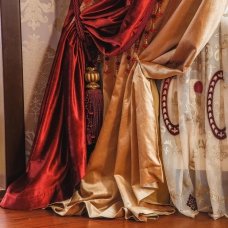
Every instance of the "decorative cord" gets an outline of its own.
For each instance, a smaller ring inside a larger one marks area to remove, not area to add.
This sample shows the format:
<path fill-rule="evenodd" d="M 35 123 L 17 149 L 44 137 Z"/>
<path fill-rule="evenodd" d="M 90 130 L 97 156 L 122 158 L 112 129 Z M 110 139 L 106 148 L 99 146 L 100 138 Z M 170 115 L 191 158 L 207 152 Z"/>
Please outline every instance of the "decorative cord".
<path fill-rule="evenodd" d="M 75 17 L 75 22 L 76 28 L 78 35 L 78 36 L 81 40 L 85 40 L 85 35 L 82 23 L 81 24 L 80 13 L 80 7 L 81 1 L 79 0 L 71 0 L 73 1 L 73 5 Z"/>

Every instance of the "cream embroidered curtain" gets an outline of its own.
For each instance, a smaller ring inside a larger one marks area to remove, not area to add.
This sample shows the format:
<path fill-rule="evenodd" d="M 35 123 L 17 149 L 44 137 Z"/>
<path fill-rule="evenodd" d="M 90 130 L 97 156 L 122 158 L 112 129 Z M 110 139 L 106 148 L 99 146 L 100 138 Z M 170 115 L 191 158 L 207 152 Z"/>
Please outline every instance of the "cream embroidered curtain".
<path fill-rule="evenodd" d="M 183 77 L 177 77 L 164 81 L 161 90 L 161 125 L 163 157 L 167 181 L 172 201 L 179 211 L 187 216 L 194 217 L 199 211 L 208 212 L 215 219 L 228 215 L 228 130 L 223 127 L 228 126 L 228 111 L 227 107 L 228 89 L 228 70 L 227 66 L 228 58 L 228 18 L 226 13 L 222 18 L 221 23 L 203 50 L 199 55 L 191 67 Z M 172 129 L 172 124 L 176 126 L 179 124 L 179 132 L 175 135 Z"/>

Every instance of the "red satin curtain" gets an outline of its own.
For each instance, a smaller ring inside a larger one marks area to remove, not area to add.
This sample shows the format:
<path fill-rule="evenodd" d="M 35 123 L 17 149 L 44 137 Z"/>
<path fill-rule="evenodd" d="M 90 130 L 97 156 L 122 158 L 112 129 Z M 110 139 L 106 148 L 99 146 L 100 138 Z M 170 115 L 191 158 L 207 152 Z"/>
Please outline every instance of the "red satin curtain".
<path fill-rule="evenodd" d="M 34 209 L 47 207 L 48 204 L 69 198 L 85 173 L 86 161 L 86 137 L 84 97 L 84 77 L 86 62 L 85 47 L 86 42 L 79 33 L 80 33 L 78 26 L 82 28 L 85 36 L 90 37 L 101 53 L 108 55 L 116 55 L 122 52 L 132 45 L 139 36 L 145 26 L 150 15 L 154 4 L 154 0 L 102 0 L 80 13 L 75 9 L 75 5 L 79 7 L 79 0 L 72 0 L 68 14 L 65 22 L 45 94 L 41 110 L 35 139 L 30 159 L 25 174 L 9 186 L 0 206 L 5 208 L 18 209 Z"/>

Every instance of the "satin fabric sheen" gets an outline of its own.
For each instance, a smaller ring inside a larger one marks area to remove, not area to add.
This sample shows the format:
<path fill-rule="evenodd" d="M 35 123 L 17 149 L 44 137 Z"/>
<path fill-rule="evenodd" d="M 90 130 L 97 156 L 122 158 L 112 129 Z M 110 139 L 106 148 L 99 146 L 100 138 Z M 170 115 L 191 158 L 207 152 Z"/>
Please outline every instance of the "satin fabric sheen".
<path fill-rule="evenodd" d="M 79 190 L 68 200 L 51 205 L 52 209 L 58 214 L 64 216 L 87 214 L 90 218 L 99 217 L 114 218 L 119 217 L 132 218 L 142 221 L 161 215 L 166 215 L 174 212 L 173 208 L 165 205 L 169 203 L 168 193 L 165 189 L 163 171 L 160 154 L 158 112 L 158 93 L 153 79 L 161 79 L 175 75 L 182 76 L 212 35 L 220 20 L 226 5 L 226 1 L 214 0 L 176 0 L 169 2 L 164 14 L 162 23 L 157 34 L 146 49 L 139 53 L 135 53 L 136 62 L 132 67 L 130 73 L 126 73 L 127 61 L 127 54 L 123 55 L 120 68 L 113 86 L 108 86 L 108 75 L 104 75 L 106 94 L 110 94 L 110 100 L 107 104 L 106 113 L 102 129 L 95 149 L 90 160 L 85 177 L 82 180 Z"/>
<path fill-rule="evenodd" d="M 53 202 L 60 201 L 69 197 L 73 194 L 75 186 L 79 184 L 81 179 L 85 175 L 86 157 L 85 122 L 84 103 L 84 77 L 86 61 L 86 57 L 84 51 L 84 41 L 78 37 L 76 25 L 81 23 L 85 31 L 86 35 L 92 37 L 99 50 L 106 55 L 115 55 L 122 52 L 126 49 L 137 39 L 144 27 L 152 10 L 154 1 L 148 0 L 140 1 L 106 0 L 100 1 L 96 4 L 86 9 L 79 15 L 74 15 L 73 4 L 78 0 L 72 0 L 68 15 L 66 19 L 62 33 L 42 106 L 36 135 L 30 159 L 28 164 L 26 173 L 16 181 L 9 186 L 5 195 L 0 205 L 5 208 L 18 209 L 28 209 L 43 208 Z M 78 16 L 80 16 L 81 21 L 77 22 Z"/>

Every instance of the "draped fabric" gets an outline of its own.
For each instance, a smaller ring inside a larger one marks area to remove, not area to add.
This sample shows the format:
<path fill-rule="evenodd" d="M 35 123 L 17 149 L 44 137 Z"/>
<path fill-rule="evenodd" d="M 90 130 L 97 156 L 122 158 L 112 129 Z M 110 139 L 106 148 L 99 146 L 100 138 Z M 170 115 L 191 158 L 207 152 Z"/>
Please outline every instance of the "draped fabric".
<path fill-rule="evenodd" d="M 51 205 L 52 209 L 60 215 L 79 215 L 86 212 L 90 218 L 101 217 L 111 218 L 118 217 L 133 218 L 142 221 L 161 215 L 173 213 L 173 209 L 168 205 L 169 201 L 167 193 L 165 189 L 163 171 L 160 154 L 158 108 L 159 99 L 157 89 L 153 79 L 161 79 L 176 75 L 182 76 L 208 41 L 218 24 L 225 9 L 226 0 L 184 0 L 180 1 L 168 1 L 158 32 L 153 38 L 149 45 L 140 52 L 131 53 L 135 61 L 129 72 L 125 70 L 128 64 L 126 52 L 123 56 L 116 79 L 108 80 L 108 73 L 104 75 L 104 89 L 107 96 L 104 121 L 98 141 L 89 163 L 86 174 L 81 183 L 79 188 L 70 199 Z M 168 163 L 173 161 L 170 159 L 166 159 Z"/>
<path fill-rule="evenodd" d="M 139 1 L 124 0 L 103 0 L 86 8 L 80 14 L 79 4 L 80 0 L 72 0 L 59 43 L 57 52 L 49 80 L 41 110 L 37 131 L 26 173 L 16 181 L 9 186 L 5 195 L 1 203 L 1 207 L 16 209 L 32 209 L 45 207 L 50 203 L 62 200 L 70 197 L 73 193 L 75 185 L 78 185 L 85 173 L 86 157 L 85 123 L 84 102 L 84 77 L 86 62 L 89 57 L 86 45 L 89 39 L 92 39 L 102 53 L 108 55 L 115 55 L 123 51 L 137 39 L 144 27 L 152 10 L 154 3 L 152 0 Z"/>
<path fill-rule="evenodd" d="M 161 116 L 161 121 L 163 152 L 165 171 L 172 202 L 180 212 L 187 216 L 194 217 L 200 212 L 207 212 L 215 219 L 225 216 L 228 217 L 228 142 L 227 119 L 228 115 L 227 104 L 227 93 L 228 71 L 227 67 L 228 55 L 228 18 L 226 13 L 223 17 L 220 24 L 208 43 L 199 55 L 189 70 L 185 73 L 184 77 L 177 77 L 164 81 L 161 90 L 161 101 L 167 100 L 167 107 L 161 106 L 165 110 Z M 169 124 L 164 116 L 167 110 L 169 114 L 169 120 L 175 125 L 179 127 L 179 132 L 175 135 L 169 131 Z"/>

